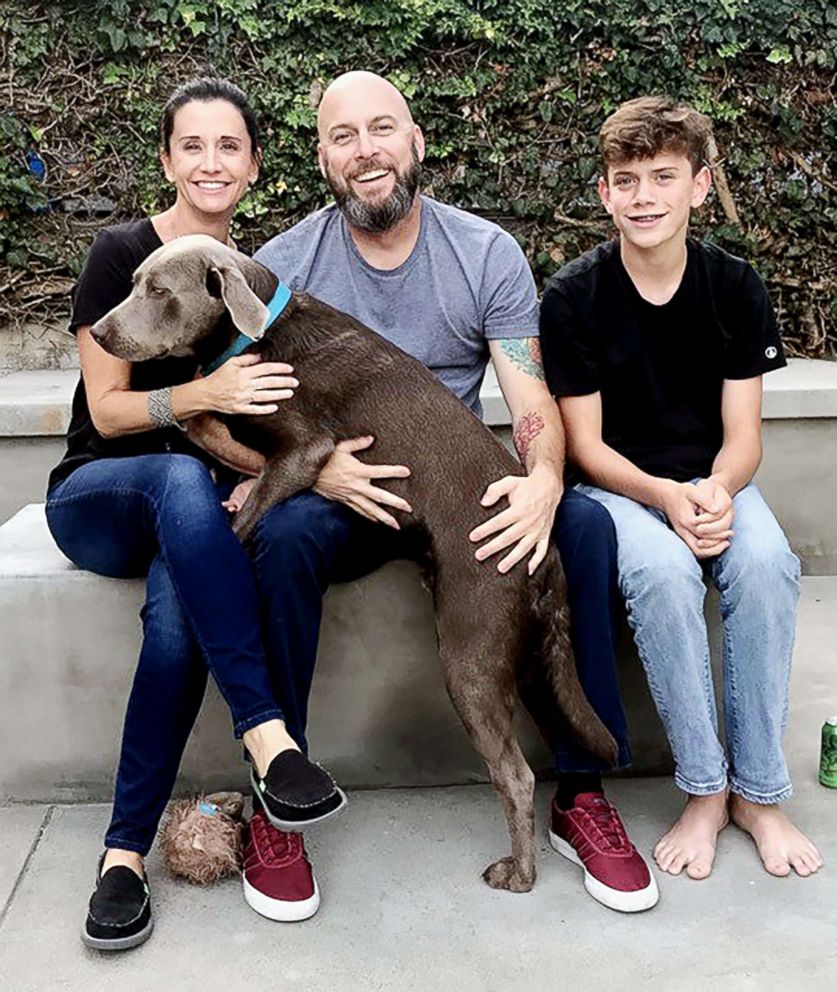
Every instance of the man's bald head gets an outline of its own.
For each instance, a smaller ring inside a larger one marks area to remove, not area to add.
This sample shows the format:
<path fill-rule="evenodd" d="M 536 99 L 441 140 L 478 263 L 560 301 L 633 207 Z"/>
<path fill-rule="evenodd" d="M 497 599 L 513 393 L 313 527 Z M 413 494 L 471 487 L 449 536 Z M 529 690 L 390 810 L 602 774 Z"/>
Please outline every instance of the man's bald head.
<path fill-rule="evenodd" d="M 348 71 L 335 78 L 325 90 L 318 107 L 318 134 L 321 142 L 327 141 L 329 130 L 343 122 L 342 117 L 352 118 L 358 107 L 375 107 L 376 114 L 387 114 L 393 117 L 404 127 L 413 127 L 413 120 L 407 102 L 396 86 L 376 73 L 363 70 Z"/>

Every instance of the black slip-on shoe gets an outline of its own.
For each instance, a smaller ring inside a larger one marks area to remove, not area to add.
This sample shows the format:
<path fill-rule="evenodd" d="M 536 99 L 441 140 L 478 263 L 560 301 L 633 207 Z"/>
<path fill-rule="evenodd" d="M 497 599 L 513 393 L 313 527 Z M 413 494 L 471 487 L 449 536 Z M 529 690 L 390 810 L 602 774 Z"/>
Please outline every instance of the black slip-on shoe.
<path fill-rule="evenodd" d="M 90 900 L 86 922 L 81 937 L 86 946 L 102 951 L 125 950 L 138 946 L 146 941 L 154 928 L 149 889 L 146 877 L 140 879 L 134 871 L 125 866 L 117 865 L 101 874 L 102 857 L 99 863 L 96 888 Z"/>
<path fill-rule="evenodd" d="M 347 806 L 347 798 L 328 773 L 297 750 L 290 749 L 282 752 L 272 760 L 264 778 L 260 778 L 251 764 L 251 781 L 254 793 L 271 824 L 278 829 L 288 831 L 299 831 L 328 819 Z"/>

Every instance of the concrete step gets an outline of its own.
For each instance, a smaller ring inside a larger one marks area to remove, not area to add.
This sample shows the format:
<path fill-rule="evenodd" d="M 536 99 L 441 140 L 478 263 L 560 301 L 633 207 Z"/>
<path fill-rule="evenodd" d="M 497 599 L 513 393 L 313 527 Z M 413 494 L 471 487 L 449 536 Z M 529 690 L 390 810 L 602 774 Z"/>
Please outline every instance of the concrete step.
<path fill-rule="evenodd" d="M 807 574 L 837 574 L 837 517 L 831 509 L 837 490 L 833 467 L 837 462 L 837 362 L 792 359 L 787 368 L 764 377 L 764 460 L 756 478 L 785 528 Z M 43 500 L 48 472 L 62 457 L 72 394 L 78 378 L 77 370 L 40 372 L 19 372 L 0 378 L 0 524 L 23 506 Z M 510 416 L 489 363 L 481 394 L 486 421 L 507 444 L 510 437 Z"/>
<path fill-rule="evenodd" d="M 124 711 L 140 643 L 139 611 L 145 594 L 143 581 L 108 579 L 76 568 L 57 550 L 46 528 L 42 505 L 26 507 L 0 529 L 0 755 L 0 800 L 79 801 L 110 798 Z M 393 562 L 358 582 L 333 587 L 328 593 L 312 705 L 310 737 L 315 754 L 348 786 L 437 785 L 484 781 L 485 771 L 448 701 L 439 670 L 430 598 L 413 563 Z M 805 701 L 837 711 L 832 675 L 837 617 L 837 579 L 805 579 L 806 610 L 801 619 L 797 664 L 805 676 L 799 683 Z M 212 685 L 182 767 L 179 789 L 218 788 L 245 784 L 239 748 L 233 741 L 228 713 Z M 637 773 L 661 773 L 671 768 L 669 751 L 630 640 L 626 636 L 619 652 L 622 686 L 629 717 Z M 552 761 L 526 718 L 521 715 L 520 735 L 533 767 L 548 770 Z M 716 600 L 710 596 L 707 605 L 716 663 L 719 659 Z"/>

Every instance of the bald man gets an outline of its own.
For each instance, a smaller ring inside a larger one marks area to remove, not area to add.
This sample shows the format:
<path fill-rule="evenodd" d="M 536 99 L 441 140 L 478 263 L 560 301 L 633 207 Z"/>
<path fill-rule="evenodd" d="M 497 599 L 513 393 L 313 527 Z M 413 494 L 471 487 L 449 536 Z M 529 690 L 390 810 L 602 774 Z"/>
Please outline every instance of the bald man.
<path fill-rule="evenodd" d="M 318 165 L 335 202 L 267 243 L 255 256 L 295 291 L 306 291 L 360 320 L 424 363 L 479 416 L 479 390 L 490 355 L 512 416 L 515 444 L 528 475 L 495 480 L 482 497 L 483 505 L 497 507 L 496 515 L 469 535 L 486 569 L 538 568 L 552 539 L 557 541 L 567 575 L 579 676 L 591 702 L 620 745 L 619 767 L 630 763 L 625 720 L 615 674 L 611 614 L 616 592 L 615 536 L 609 515 L 595 502 L 563 488 L 564 439 L 559 412 L 544 382 L 538 336 L 538 305 L 532 273 L 515 239 L 496 225 L 418 193 L 425 142 L 401 93 L 388 81 L 370 72 L 351 72 L 337 78 L 324 93 L 318 112 Z M 270 510 L 254 534 L 254 565 L 263 607 L 269 661 L 289 732 L 304 751 L 307 705 L 316 656 L 323 596 L 330 583 L 360 577 L 392 558 L 408 556 L 398 528 L 398 515 L 410 513 L 409 504 L 386 489 L 385 479 L 407 476 L 410 466 L 366 465 L 355 454 L 374 445 L 372 437 L 341 442 L 313 488 Z M 602 761 L 557 734 L 555 758 L 560 780 L 553 804 L 550 836 L 553 846 L 584 868 L 585 889 L 609 907 L 632 912 L 656 903 L 656 887 L 646 864 L 628 839 L 616 808 L 602 795 Z M 302 918 L 293 906 L 311 905 L 316 884 L 300 840 L 273 828 L 260 812 L 254 815 L 243 880 L 249 904 L 274 919 Z"/>

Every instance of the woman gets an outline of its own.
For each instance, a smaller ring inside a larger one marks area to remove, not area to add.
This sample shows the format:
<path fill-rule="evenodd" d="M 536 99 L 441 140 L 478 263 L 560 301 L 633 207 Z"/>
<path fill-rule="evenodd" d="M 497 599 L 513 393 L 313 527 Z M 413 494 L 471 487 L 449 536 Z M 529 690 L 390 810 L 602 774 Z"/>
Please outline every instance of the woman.
<path fill-rule="evenodd" d="M 49 527 L 60 549 L 80 567 L 118 578 L 147 574 L 147 598 L 142 612 L 143 642 L 126 715 L 112 817 L 83 934 L 84 943 L 99 949 L 125 949 L 147 940 L 153 926 L 144 859 L 153 841 L 211 671 L 232 713 L 235 735 L 242 738 L 252 763 L 254 781 L 267 818 L 276 825 L 301 827 L 329 816 L 345 805 L 345 797 L 325 771 L 307 760 L 288 733 L 271 687 L 259 633 L 258 602 L 249 560 L 232 532 L 221 499 L 229 491 L 212 481 L 212 460 L 187 439 L 182 424 L 206 412 L 272 414 L 298 384 L 287 365 L 261 362 L 254 356 L 234 357 L 209 376 L 197 378 L 195 360 L 174 358 L 132 364 L 105 353 L 90 335 L 91 325 L 130 294 L 134 269 L 153 251 L 177 236 L 202 232 L 228 243 L 230 222 L 237 203 L 258 174 L 261 155 L 255 116 L 241 90 L 222 79 L 198 79 L 175 91 L 162 113 L 160 158 L 167 177 L 177 191 L 174 205 L 158 215 L 104 229 L 95 241 L 74 292 L 71 330 L 77 334 L 82 376 L 74 398 L 67 453 L 50 477 L 46 510 Z"/>

